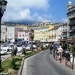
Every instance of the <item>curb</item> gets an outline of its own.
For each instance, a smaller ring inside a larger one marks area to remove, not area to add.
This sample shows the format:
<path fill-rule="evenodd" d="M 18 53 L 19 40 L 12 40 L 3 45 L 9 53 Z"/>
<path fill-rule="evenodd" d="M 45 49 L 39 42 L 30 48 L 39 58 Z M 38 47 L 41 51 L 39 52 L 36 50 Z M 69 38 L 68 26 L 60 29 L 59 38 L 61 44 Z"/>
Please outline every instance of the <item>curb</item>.
<path fill-rule="evenodd" d="M 24 61 L 26 57 L 25 56 L 22 60 L 21 66 L 17 74 L 17 75 L 21 75 L 22 74 L 23 64 L 24 66 Z"/>

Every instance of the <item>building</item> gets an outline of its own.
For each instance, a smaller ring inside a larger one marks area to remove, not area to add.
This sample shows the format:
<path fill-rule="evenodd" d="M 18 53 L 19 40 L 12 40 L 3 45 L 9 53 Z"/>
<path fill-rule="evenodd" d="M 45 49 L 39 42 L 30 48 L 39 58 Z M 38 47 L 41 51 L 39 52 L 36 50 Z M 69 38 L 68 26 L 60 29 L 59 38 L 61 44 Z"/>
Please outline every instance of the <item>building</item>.
<path fill-rule="evenodd" d="M 62 39 L 67 39 L 67 23 L 63 23 L 63 30 L 62 35 Z"/>
<path fill-rule="evenodd" d="M 49 42 L 53 42 L 58 41 L 58 27 L 54 27 L 53 29 L 49 30 Z"/>
<path fill-rule="evenodd" d="M 5 42 L 6 41 L 7 33 L 7 26 L 5 24 L 1 24 L 1 41 Z"/>
<path fill-rule="evenodd" d="M 41 22 L 42 25 L 37 26 L 34 30 L 34 40 L 37 41 L 35 40 L 40 40 L 42 42 L 50 42 L 49 39 L 49 30 L 53 29 L 54 27 L 51 23 L 47 23 L 43 25 Z M 45 22 L 44 21 L 44 23 L 45 23 Z"/>
<path fill-rule="evenodd" d="M 68 17 L 68 27 L 69 27 L 68 31 L 69 35 L 69 40 L 68 38 L 69 42 L 75 43 L 75 6 L 73 6 L 71 1 L 69 1 L 68 6 L 67 19 Z"/>
<path fill-rule="evenodd" d="M 15 27 L 15 40 L 16 42 L 18 38 L 18 34 L 19 30 L 27 30 L 29 28 L 27 27 L 29 26 L 25 25 L 16 24 Z"/>
<path fill-rule="evenodd" d="M 7 25 L 7 41 L 13 41 L 11 40 L 15 41 L 15 26 L 13 25 Z"/>
<path fill-rule="evenodd" d="M 34 30 L 29 29 L 31 30 L 28 29 L 24 30 L 23 29 L 19 29 L 18 34 L 18 38 L 16 39 L 20 40 L 31 41 L 33 41 L 34 37 Z"/>
<path fill-rule="evenodd" d="M 29 30 L 24 30 L 20 29 L 18 32 L 18 38 L 16 39 L 20 40 L 24 40 L 29 41 Z"/>
<path fill-rule="evenodd" d="M 39 40 L 42 42 L 48 42 L 48 37 L 49 39 L 48 34 L 48 29 L 46 28 L 39 28 L 35 30 L 34 31 L 34 41 Z"/>

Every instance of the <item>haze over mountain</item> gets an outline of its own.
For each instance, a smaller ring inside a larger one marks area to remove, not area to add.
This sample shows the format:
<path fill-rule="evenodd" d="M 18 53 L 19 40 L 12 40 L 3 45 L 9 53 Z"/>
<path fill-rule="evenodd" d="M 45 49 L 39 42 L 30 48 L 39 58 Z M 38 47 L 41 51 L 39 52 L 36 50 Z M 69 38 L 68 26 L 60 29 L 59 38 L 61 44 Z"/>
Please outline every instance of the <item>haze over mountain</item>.
<path fill-rule="evenodd" d="M 10 21 L 3 21 L 6 23 L 17 23 L 30 25 L 35 23 L 36 21 L 24 20 L 14 20 Z"/>

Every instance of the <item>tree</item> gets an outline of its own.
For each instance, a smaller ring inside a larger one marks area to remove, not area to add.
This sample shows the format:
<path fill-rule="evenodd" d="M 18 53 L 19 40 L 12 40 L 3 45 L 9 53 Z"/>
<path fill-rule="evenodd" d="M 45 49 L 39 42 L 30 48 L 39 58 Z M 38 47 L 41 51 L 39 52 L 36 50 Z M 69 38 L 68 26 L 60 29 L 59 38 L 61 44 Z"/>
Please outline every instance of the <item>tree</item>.
<path fill-rule="evenodd" d="M 74 68 L 74 61 L 75 49 L 75 44 L 70 46 L 70 50 L 72 51 L 73 55 L 72 66 L 72 71 Z"/>
<path fill-rule="evenodd" d="M 71 45 L 70 48 L 70 49 L 75 56 L 75 45 Z"/>

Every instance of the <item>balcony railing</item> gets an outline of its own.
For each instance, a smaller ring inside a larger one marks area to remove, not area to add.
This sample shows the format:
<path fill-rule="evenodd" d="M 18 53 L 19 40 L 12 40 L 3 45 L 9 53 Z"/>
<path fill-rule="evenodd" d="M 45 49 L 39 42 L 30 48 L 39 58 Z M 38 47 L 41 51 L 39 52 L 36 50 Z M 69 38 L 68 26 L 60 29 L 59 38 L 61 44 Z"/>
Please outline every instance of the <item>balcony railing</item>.
<path fill-rule="evenodd" d="M 75 17 L 75 14 L 71 14 L 73 15 L 69 15 L 68 18 L 70 19 Z"/>
<path fill-rule="evenodd" d="M 71 30 L 68 31 L 70 32 L 75 32 L 75 29 L 71 29 Z"/>

